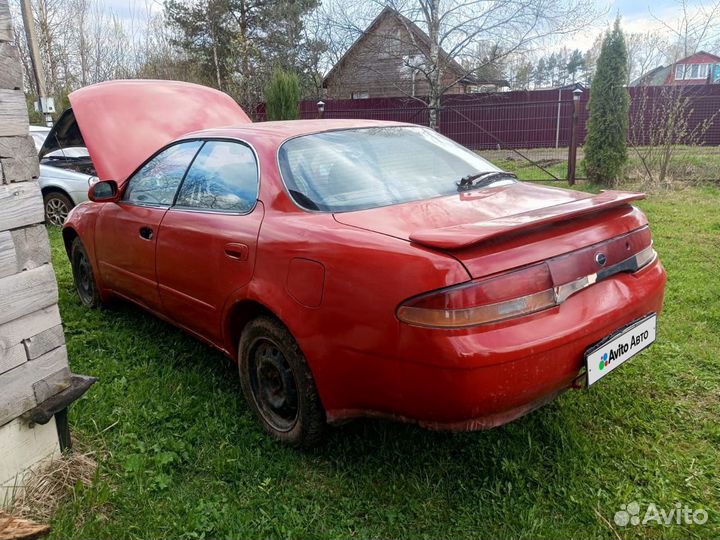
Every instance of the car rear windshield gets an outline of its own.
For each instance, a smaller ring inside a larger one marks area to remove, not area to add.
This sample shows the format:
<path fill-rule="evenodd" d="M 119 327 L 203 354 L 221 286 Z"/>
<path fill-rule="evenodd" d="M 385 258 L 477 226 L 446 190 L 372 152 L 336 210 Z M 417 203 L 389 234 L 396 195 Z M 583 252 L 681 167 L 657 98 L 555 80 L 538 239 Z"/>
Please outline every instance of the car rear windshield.
<path fill-rule="evenodd" d="M 338 130 L 302 136 L 286 141 L 279 150 L 279 163 L 284 182 L 290 194 L 298 205 L 309 210 L 340 212 L 366 209 L 444 196 L 457 193 L 457 184 L 462 177 L 484 172 L 495 172 L 499 169 L 473 152 L 428 128 L 400 126 Z M 513 182 L 511 179 L 500 179 L 493 184 Z"/>

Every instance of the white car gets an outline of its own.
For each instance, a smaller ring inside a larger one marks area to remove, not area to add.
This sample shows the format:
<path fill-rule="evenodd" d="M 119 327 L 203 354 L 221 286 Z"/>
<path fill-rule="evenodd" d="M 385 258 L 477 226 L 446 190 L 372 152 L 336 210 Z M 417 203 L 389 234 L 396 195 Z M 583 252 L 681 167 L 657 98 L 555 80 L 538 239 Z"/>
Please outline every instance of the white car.
<path fill-rule="evenodd" d="M 50 128 L 42 126 L 30 126 L 30 134 L 34 141 L 40 157 L 40 172 L 39 183 L 43 196 L 46 222 L 53 225 L 62 226 L 68 213 L 74 206 L 86 200 L 89 187 L 95 179 L 95 170 L 86 148 L 78 146 L 62 148 L 52 144 L 45 144 Z"/>

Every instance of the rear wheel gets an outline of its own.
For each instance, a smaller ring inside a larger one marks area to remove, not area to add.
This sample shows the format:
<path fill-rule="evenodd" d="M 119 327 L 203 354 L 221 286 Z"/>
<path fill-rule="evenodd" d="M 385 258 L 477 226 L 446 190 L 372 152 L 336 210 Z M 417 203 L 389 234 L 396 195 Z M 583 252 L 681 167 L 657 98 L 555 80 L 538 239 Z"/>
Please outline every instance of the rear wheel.
<path fill-rule="evenodd" d="M 81 301 L 86 307 L 95 308 L 101 305 L 101 299 L 87 251 L 79 237 L 77 237 L 72 241 L 71 252 L 71 263 L 74 281 L 76 289 Z"/>
<path fill-rule="evenodd" d="M 243 394 L 263 427 L 273 438 L 291 446 L 307 448 L 315 445 L 322 440 L 326 427 L 325 412 L 320 400 L 312 374 L 298 345 L 286 327 L 274 318 L 260 317 L 249 323 L 243 331 L 239 345 L 239 369 Z"/>
<path fill-rule="evenodd" d="M 44 207 L 46 223 L 50 225 L 59 226 L 63 225 L 68 214 L 74 206 L 73 202 L 64 194 L 57 192 L 50 192 L 44 195 Z"/>

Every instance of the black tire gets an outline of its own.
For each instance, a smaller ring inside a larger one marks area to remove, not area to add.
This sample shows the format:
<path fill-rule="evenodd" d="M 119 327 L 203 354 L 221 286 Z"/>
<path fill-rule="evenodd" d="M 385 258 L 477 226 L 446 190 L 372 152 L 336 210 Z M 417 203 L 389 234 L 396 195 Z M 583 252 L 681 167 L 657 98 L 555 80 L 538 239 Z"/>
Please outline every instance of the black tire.
<path fill-rule="evenodd" d="M 71 199 L 62 193 L 56 192 L 50 192 L 45 194 L 43 198 L 44 204 L 45 220 L 48 225 L 59 226 L 63 225 L 68 213 L 75 206 Z"/>
<path fill-rule="evenodd" d="M 286 327 L 274 318 L 263 316 L 250 321 L 243 330 L 239 343 L 239 356 L 238 361 L 242 390 L 246 400 L 266 432 L 276 440 L 295 448 L 308 448 L 316 445 L 323 439 L 327 428 L 325 411 L 317 391 L 314 379 L 303 354 L 294 338 Z"/>
<path fill-rule="evenodd" d="M 87 252 L 80 238 L 76 237 L 73 241 L 71 247 L 71 263 L 73 276 L 76 289 L 82 303 L 87 307 L 93 309 L 98 307 L 102 304 L 97 284 Z"/>

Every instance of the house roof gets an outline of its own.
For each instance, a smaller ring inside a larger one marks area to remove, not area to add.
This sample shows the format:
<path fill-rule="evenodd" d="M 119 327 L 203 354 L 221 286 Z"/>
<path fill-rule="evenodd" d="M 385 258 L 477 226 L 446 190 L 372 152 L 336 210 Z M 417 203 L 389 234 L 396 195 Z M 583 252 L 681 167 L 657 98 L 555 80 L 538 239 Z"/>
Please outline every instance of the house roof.
<path fill-rule="evenodd" d="M 713 58 L 717 61 L 720 62 L 720 56 L 700 50 L 684 58 L 677 60 L 674 64 L 682 63 L 686 63 L 686 61 L 694 57 L 695 56 L 702 55 L 709 56 Z"/>
<path fill-rule="evenodd" d="M 672 68 L 672 65 L 666 66 L 661 65 L 653 69 L 629 83 L 629 87 L 644 86 L 663 86 Z"/>
<path fill-rule="evenodd" d="M 323 86 L 325 86 L 327 80 L 332 77 L 354 49 L 360 45 L 380 24 L 384 20 L 390 17 L 393 17 L 405 26 L 412 35 L 421 42 L 424 47 L 430 48 L 431 44 L 429 36 L 419 27 L 412 21 L 391 7 L 385 7 L 347 50 L 325 76 L 323 80 Z M 501 86 L 509 86 L 508 80 L 496 79 L 480 78 L 468 73 L 455 59 L 449 56 L 447 52 L 440 48 L 440 58 L 444 65 L 460 77 L 460 82 L 476 85 L 487 84 L 495 84 Z"/>

